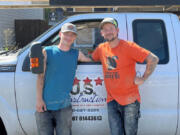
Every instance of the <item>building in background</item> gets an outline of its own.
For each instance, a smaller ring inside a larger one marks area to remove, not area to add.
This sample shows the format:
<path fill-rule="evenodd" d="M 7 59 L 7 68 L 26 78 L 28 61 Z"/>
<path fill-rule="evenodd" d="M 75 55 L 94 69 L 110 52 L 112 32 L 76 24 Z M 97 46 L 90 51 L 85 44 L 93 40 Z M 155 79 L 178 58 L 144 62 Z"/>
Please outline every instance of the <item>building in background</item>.
<path fill-rule="evenodd" d="M 63 7 L 64 11 L 68 11 L 68 10 L 69 7 L 73 8 L 73 12 L 100 12 L 105 11 L 124 12 L 169 12 L 177 14 L 179 17 L 180 15 L 180 0 L 98 0 L 100 1 L 96 0 L 48 0 L 50 5 L 50 6 Z"/>
<path fill-rule="evenodd" d="M 38 9 L 0 9 L 0 48 L 4 47 L 5 45 L 12 46 L 16 44 L 15 39 L 15 24 L 14 26 L 15 20 L 21 19 L 19 20 L 28 19 L 36 19 L 43 20 L 44 18 L 44 9 L 42 8 Z"/>

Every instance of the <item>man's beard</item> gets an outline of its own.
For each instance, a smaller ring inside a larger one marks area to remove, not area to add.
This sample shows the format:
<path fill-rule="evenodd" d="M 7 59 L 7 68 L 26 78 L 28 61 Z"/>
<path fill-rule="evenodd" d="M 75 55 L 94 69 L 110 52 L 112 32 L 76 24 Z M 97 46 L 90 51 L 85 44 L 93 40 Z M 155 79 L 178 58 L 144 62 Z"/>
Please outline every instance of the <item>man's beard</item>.
<path fill-rule="evenodd" d="M 105 40 L 109 42 L 115 41 L 114 40 L 118 37 L 116 36 L 114 37 L 113 37 L 110 39 L 106 38 Z"/>

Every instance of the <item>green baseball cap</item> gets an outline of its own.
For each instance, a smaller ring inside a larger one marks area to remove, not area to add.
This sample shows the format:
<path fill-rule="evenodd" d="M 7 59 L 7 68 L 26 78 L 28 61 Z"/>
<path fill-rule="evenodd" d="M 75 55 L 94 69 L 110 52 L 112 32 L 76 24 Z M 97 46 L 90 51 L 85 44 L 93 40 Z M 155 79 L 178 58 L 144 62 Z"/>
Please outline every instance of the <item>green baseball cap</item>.
<path fill-rule="evenodd" d="M 117 21 L 113 18 L 104 18 L 100 24 L 100 29 L 102 29 L 103 25 L 107 23 L 111 23 L 112 24 L 116 27 L 118 27 L 118 25 Z"/>

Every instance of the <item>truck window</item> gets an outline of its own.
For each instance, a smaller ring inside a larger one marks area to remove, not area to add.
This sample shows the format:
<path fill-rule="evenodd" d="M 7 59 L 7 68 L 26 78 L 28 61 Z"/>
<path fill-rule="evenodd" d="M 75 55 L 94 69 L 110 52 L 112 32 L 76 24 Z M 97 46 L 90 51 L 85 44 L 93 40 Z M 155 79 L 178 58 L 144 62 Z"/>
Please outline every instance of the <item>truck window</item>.
<path fill-rule="evenodd" d="M 135 42 L 144 48 L 148 49 L 149 50 L 158 56 L 160 60 L 159 63 L 160 64 L 164 64 L 168 63 L 169 59 L 168 48 L 167 36 L 165 26 L 163 21 L 161 20 L 135 20 L 133 23 L 133 34 L 134 42 Z"/>
<path fill-rule="evenodd" d="M 78 31 L 78 36 L 74 44 L 74 47 L 81 50 L 85 55 L 87 55 L 91 54 L 96 47 L 101 43 L 105 41 L 104 40 L 100 33 L 99 25 L 101 21 L 101 20 L 91 20 L 87 21 L 84 21 L 74 22 L 77 27 Z"/>
<path fill-rule="evenodd" d="M 102 36 L 100 35 L 99 24 L 101 21 L 101 19 L 97 20 L 84 20 L 72 22 L 74 24 L 77 26 L 78 35 L 76 40 L 72 46 L 72 47 L 80 50 L 86 55 L 87 55 L 93 52 L 93 51 L 98 45 L 100 43 L 104 42 L 104 40 Z M 44 48 L 45 46 L 54 45 L 58 45 L 58 44 L 60 40 L 59 35 L 59 31 L 56 33 L 43 43 Z"/>
<path fill-rule="evenodd" d="M 78 33 L 77 39 L 76 40 L 73 44 L 72 47 L 82 51 L 87 56 L 91 54 L 94 50 L 100 43 L 104 42 L 104 40 L 100 33 L 99 26 L 99 25 L 102 20 L 103 19 L 98 19 L 100 20 L 83 20 L 72 22 L 72 23 L 76 25 Z M 58 45 L 60 41 L 59 34 L 59 30 L 42 43 L 43 45 L 43 47 L 48 46 L 54 45 Z M 30 71 L 29 66 L 30 65 L 29 60 L 29 56 L 27 56 L 24 61 L 22 69 L 24 71 Z M 97 62 L 91 62 L 89 63 L 77 63 L 80 64 L 101 64 Z"/>

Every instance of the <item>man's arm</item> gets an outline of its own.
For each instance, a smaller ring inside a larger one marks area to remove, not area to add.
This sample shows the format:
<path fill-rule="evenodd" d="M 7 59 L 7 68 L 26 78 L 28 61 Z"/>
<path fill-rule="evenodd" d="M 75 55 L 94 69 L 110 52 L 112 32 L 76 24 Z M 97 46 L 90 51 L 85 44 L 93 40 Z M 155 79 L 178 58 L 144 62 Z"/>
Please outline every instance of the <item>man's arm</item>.
<path fill-rule="evenodd" d="M 78 61 L 85 62 L 92 62 L 92 59 L 86 56 L 80 51 L 79 52 Z"/>
<path fill-rule="evenodd" d="M 43 50 L 44 60 L 44 72 L 42 73 L 37 75 L 37 89 L 36 87 L 37 91 L 36 90 L 37 94 L 36 92 L 37 97 L 36 104 L 36 108 L 37 112 L 43 112 L 47 110 L 46 107 L 45 103 L 44 103 L 42 95 L 43 95 L 43 89 L 44 83 L 44 79 L 46 68 L 46 63 L 47 57 L 46 52 L 47 51 Z"/>
<path fill-rule="evenodd" d="M 146 69 L 144 73 L 143 77 L 135 77 L 135 81 L 134 81 L 136 85 L 140 85 L 144 83 L 144 82 L 153 72 L 156 66 L 159 61 L 159 58 L 155 55 L 152 53 L 150 53 L 145 60 L 147 62 Z"/>

